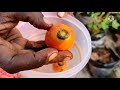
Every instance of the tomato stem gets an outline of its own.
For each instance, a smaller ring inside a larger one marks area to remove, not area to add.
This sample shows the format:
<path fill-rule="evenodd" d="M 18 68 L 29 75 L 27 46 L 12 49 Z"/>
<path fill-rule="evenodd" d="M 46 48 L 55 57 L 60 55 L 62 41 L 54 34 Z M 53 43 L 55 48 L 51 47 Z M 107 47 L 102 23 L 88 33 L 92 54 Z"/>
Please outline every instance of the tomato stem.
<path fill-rule="evenodd" d="M 59 67 L 60 66 L 62 66 L 66 63 L 64 62 L 58 62 Z"/>
<path fill-rule="evenodd" d="M 68 32 L 65 30 L 59 30 L 57 34 L 57 37 L 60 39 L 64 40 L 68 38 L 69 36 Z"/>

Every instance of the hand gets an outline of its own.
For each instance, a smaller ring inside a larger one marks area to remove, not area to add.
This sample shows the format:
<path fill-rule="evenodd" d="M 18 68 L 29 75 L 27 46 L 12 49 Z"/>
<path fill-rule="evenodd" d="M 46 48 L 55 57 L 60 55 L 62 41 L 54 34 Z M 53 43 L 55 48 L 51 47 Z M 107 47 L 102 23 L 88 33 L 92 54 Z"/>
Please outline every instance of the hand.
<path fill-rule="evenodd" d="M 45 23 L 44 19 L 43 21 L 43 17 L 42 13 L 38 12 L 1 12 L 0 15 L 0 67 L 6 71 L 10 73 L 16 73 L 20 71 L 27 70 L 28 70 L 40 67 L 47 64 L 59 62 L 66 60 L 70 60 L 73 57 L 71 52 L 69 51 L 57 51 L 56 49 L 52 48 L 47 48 L 46 43 L 45 45 L 44 41 L 37 41 L 37 42 L 26 40 L 28 39 L 23 38 L 21 34 L 15 27 L 18 23 L 20 21 L 28 22 L 30 23 L 37 28 L 42 29 L 47 29 L 51 27 L 51 25 Z"/>
<path fill-rule="evenodd" d="M 73 13 L 75 12 L 58 12 L 58 14 L 57 12 L 58 16 L 62 18 L 63 17 L 66 15 L 69 15 L 74 16 Z"/>

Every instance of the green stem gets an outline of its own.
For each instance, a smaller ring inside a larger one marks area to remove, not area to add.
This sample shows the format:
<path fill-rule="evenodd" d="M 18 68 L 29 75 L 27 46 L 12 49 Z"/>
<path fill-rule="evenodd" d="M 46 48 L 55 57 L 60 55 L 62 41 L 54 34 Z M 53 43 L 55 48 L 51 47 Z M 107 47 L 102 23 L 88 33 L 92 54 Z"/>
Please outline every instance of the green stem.
<path fill-rule="evenodd" d="M 120 14 L 120 12 L 109 12 L 112 14 Z"/>
<path fill-rule="evenodd" d="M 62 66 L 66 63 L 62 62 L 58 62 L 59 67 L 60 66 Z"/>
<path fill-rule="evenodd" d="M 99 16 L 100 21 L 103 16 L 104 16 L 105 12 L 101 12 L 103 13 Z"/>
<path fill-rule="evenodd" d="M 57 34 L 57 37 L 60 39 L 64 40 L 68 38 L 69 36 L 68 32 L 65 30 L 59 30 Z"/>
<path fill-rule="evenodd" d="M 107 17 L 112 13 L 108 12 L 105 17 Z"/>

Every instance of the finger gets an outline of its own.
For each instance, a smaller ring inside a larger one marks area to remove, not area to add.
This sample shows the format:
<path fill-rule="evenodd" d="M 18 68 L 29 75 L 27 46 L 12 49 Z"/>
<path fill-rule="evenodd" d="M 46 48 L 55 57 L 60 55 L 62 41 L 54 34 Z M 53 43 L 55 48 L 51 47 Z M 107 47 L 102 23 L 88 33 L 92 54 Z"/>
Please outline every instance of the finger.
<path fill-rule="evenodd" d="M 32 18 L 29 22 L 35 27 L 40 29 L 49 30 L 47 29 L 51 28 L 52 24 L 47 21 L 47 19 L 44 19 L 43 15 L 40 17 L 37 16 L 35 19 L 32 20 Z"/>
<path fill-rule="evenodd" d="M 64 61 L 68 61 L 72 59 L 73 57 L 72 53 L 69 51 L 62 51 L 58 52 L 58 55 L 54 58 L 47 62 L 45 63 L 48 64 L 55 63 Z"/>
<path fill-rule="evenodd" d="M 73 13 L 75 12 L 59 12 L 57 13 L 58 17 L 60 17 L 61 18 L 67 15 L 75 16 L 74 15 Z"/>
<path fill-rule="evenodd" d="M 56 49 L 52 48 L 48 48 L 41 50 L 37 52 L 36 52 L 29 50 L 24 50 L 16 51 L 11 49 L 3 44 L 3 46 L 1 43 L 0 47 L 1 51 L 0 49 L 0 67 L 9 73 L 16 73 L 20 71 L 28 70 L 38 68 L 46 64 L 58 62 L 66 60 L 72 59 L 73 56 L 72 55 L 69 51 L 60 51 L 58 54 L 58 51 Z"/>
<path fill-rule="evenodd" d="M 43 64 L 45 65 L 46 63 L 46 62 L 50 61 L 55 58 L 58 54 L 58 51 L 56 49 L 52 48 L 47 48 L 45 49 L 44 49 L 40 51 L 35 54 L 36 59 L 38 59 L 42 56 L 43 57 L 47 55 L 46 61 L 45 59 Z"/>
<path fill-rule="evenodd" d="M 30 50 L 25 50 L 15 51 L 3 45 L 0 45 L 0 67 L 9 73 L 16 73 L 20 71 L 28 70 L 41 67 L 41 66 L 45 65 L 46 62 L 56 57 L 58 53 L 59 52 L 55 49 L 50 48 L 44 49 L 40 51 L 36 52 L 34 52 Z"/>
<path fill-rule="evenodd" d="M 42 29 L 48 30 L 52 25 L 52 24 L 47 23 L 49 22 L 45 22 L 44 18 L 43 20 L 44 17 L 42 13 L 40 12 L 19 12 L 15 13 L 16 18 L 21 21 L 28 22 L 33 25 L 33 26 L 37 28 Z"/>
<path fill-rule="evenodd" d="M 39 24 L 38 27 L 38 28 L 47 30 L 51 28 L 53 24 L 48 20 L 43 17 L 42 17 L 40 21 L 41 22 L 36 23 Z"/>
<path fill-rule="evenodd" d="M 25 48 L 26 49 L 31 49 L 35 51 L 39 51 L 39 50 L 47 48 L 47 44 L 46 46 L 45 41 L 35 41 L 37 42 L 33 41 L 27 41 Z"/>
<path fill-rule="evenodd" d="M 59 12 L 57 13 L 58 17 L 60 17 L 61 18 L 65 16 L 67 14 L 64 12 Z"/>
<path fill-rule="evenodd" d="M 9 66 L 10 70 L 8 71 L 11 73 L 16 73 L 20 71 L 33 69 L 38 68 L 44 65 L 45 65 L 46 61 L 47 61 L 57 56 L 58 52 L 56 49 L 49 48 L 45 48 L 47 49 L 44 49 L 40 51 L 36 52 L 33 52 L 29 50 L 23 50 L 19 51 L 19 53 L 15 56 L 12 58 L 11 63 Z"/>

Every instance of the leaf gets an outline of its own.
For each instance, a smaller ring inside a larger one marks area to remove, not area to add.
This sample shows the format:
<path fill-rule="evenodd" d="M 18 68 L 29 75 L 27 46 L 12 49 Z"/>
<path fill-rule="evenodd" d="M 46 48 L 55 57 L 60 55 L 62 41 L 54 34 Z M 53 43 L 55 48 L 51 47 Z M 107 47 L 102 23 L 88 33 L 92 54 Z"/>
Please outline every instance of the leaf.
<path fill-rule="evenodd" d="M 99 27 L 99 28 L 103 28 L 101 29 L 106 30 L 108 27 L 109 29 L 110 23 L 110 22 L 108 18 L 109 17 L 105 17 L 105 18 L 101 23 Z"/>
<path fill-rule="evenodd" d="M 109 25 L 104 22 L 101 23 L 101 27 L 104 31 L 105 30 L 110 27 L 109 26 Z"/>
<path fill-rule="evenodd" d="M 98 21 L 98 17 L 96 16 L 94 16 L 94 20 L 97 22 Z"/>
<path fill-rule="evenodd" d="M 101 12 L 96 12 L 95 15 L 97 16 L 101 14 Z"/>
<path fill-rule="evenodd" d="M 96 26 L 98 25 L 93 24 L 93 27 L 92 36 L 96 36 L 100 31 L 100 29 Z"/>
<path fill-rule="evenodd" d="M 101 29 L 102 27 L 102 25 L 100 24 L 98 24 L 98 28 Z"/>
<path fill-rule="evenodd" d="M 98 30 L 98 29 L 97 25 L 94 24 L 93 26 L 94 30 Z"/>
<path fill-rule="evenodd" d="M 110 22 L 107 16 L 103 21 L 105 24 L 109 24 Z"/>
<path fill-rule="evenodd" d="M 93 18 L 95 14 L 94 13 L 93 11 L 91 14 L 91 18 Z"/>
<path fill-rule="evenodd" d="M 114 29 L 118 29 L 118 28 L 120 25 L 117 21 L 118 20 L 113 20 L 112 25 L 112 26 Z"/>
<path fill-rule="evenodd" d="M 93 28 L 94 24 L 90 23 L 92 24 L 88 24 L 87 26 L 89 29 L 93 29 L 94 27 Z"/>
<path fill-rule="evenodd" d="M 93 18 L 97 18 L 100 13 L 101 12 L 92 12 L 91 17 Z"/>

